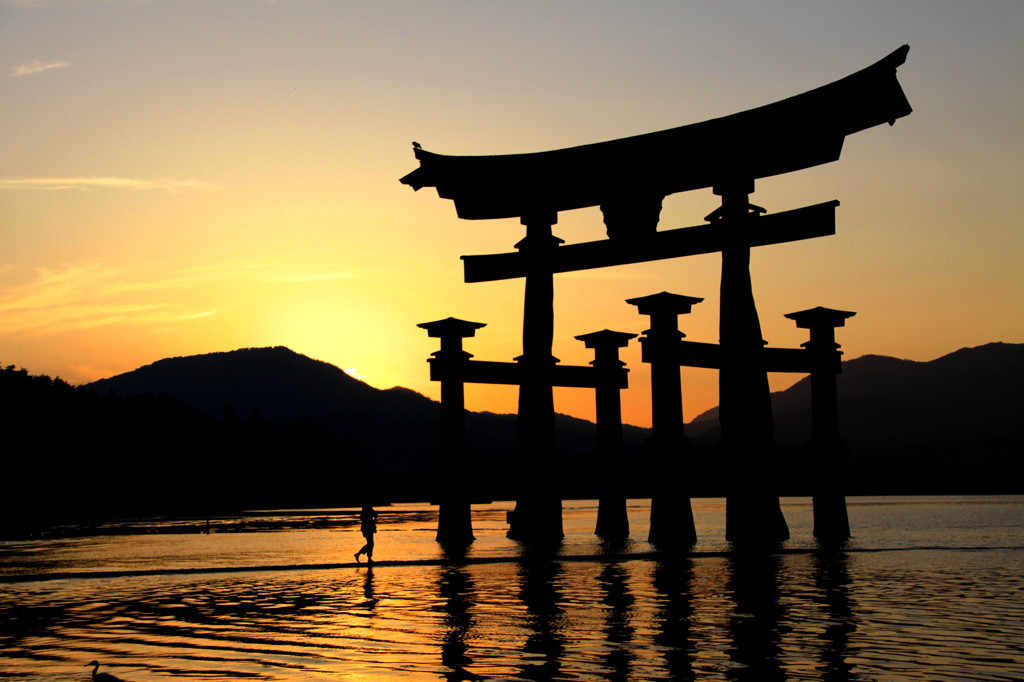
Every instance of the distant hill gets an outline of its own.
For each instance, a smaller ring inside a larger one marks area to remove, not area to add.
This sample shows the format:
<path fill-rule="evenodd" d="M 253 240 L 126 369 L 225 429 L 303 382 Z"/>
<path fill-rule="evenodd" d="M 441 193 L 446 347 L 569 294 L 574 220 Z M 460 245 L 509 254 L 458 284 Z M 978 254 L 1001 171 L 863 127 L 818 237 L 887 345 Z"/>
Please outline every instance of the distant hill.
<path fill-rule="evenodd" d="M 0 498 L 0 535 L 20 536 L 63 523 L 94 523 L 124 515 L 182 514 L 207 515 L 247 508 L 350 506 L 364 500 L 426 499 L 430 496 L 429 459 L 437 441 L 438 403 L 403 387 L 380 391 L 331 366 L 278 346 L 168 359 L 81 388 L 10 366 L 0 368 L 0 397 L 11 443 L 4 456 L 5 492 Z M 919 493 L 1024 493 L 1024 344 L 995 343 L 957 351 L 927 363 L 870 355 L 845 362 L 838 380 L 841 430 L 850 448 L 846 490 L 852 494 Z M 515 416 L 470 412 L 467 417 L 475 491 L 480 498 L 509 499 L 514 493 Z M 806 474 L 813 453 L 800 445 L 809 438 L 809 380 L 772 395 L 779 451 L 777 457 L 783 494 L 807 495 Z M 685 482 L 693 495 L 724 495 L 730 464 L 719 456 L 717 410 L 708 411 L 686 427 L 692 441 Z M 588 497 L 595 495 L 594 424 L 564 416 L 557 419 L 563 496 Z M 648 430 L 626 427 L 632 497 L 648 496 L 652 479 L 640 447 Z"/>
<path fill-rule="evenodd" d="M 869 354 L 843 363 L 838 382 L 840 430 L 849 447 L 857 485 L 866 490 L 887 490 L 890 481 L 899 489 L 904 489 L 916 477 L 979 490 L 996 482 L 1002 491 L 1010 483 L 1024 493 L 1020 477 L 1011 482 L 992 480 L 1000 474 L 1020 473 L 1024 444 L 1024 344 L 993 343 L 957 351 L 926 363 Z M 798 446 L 810 438 L 810 380 L 807 376 L 788 389 L 771 395 L 777 442 L 784 446 Z M 716 442 L 720 433 L 717 407 L 695 418 L 687 428 L 688 436 L 699 442 Z"/>
<path fill-rule="evenodd" d="M 9 442 L 3 456 L 4 492 L 0 497 L 0 537 L 21 536 L 62 524 L 95 524 L 114 517 L 167 514 L 204 516 L 246 508 L 355 505 L 367 495 L 366 484 L 371 467 L 356 448 L 333 436 L 325 427 L 301 419 L 286 427 L 254 418 L 210 417 L 168 396 L 103 394 L 9 366 L 0 368 L 0 396 Z"/>
<path fill-rule="evenodd" d="M 416 494 L 429 470 L 430 455 L 438 440 L 439 403 L 407 388 L 378 389 L 352 377 L 333 365 L 306 357 L 284 347 L 240 349 L 235 351 L 164 359 L 121 375 L 91 383 L 87 387 L 101 394 L 111 392 L 121 395 L 167 395 L 214 418 L 232 414 L 243 418 L 251 415 L 285 425 L 304 418 L 327 426 L 341 440 L 355 444 L 397 493 Z M 477 479 L 491 483 L 490 494 L 501 495 L 500 482 L 508 480 L 507 456 L 515 449 L 515 416 L 484 412 L 467 414 L 468 441 L 482 456 L 475 458 Z M 565 454 L 563 466 L 593 471 L 581 461 L 594 448 L 594 424 L 560 414 L 558 421 L 558 442 Z M 636 445 L 645 434 L 646 430 L 627 426 L 627 438 Z M 593 479 L 583 476 L 578 493 L 585 494 L 593 491 Z"/>
<path fill-rule="evenodd" d="M 852 492 L 979 492 L 1020 490 L 1021 459 L 1024 452 L 1024 400 L 1024 344 L 993 343 L 975 348 L 965 348 L 928 363 L 871 355 L 844 362 L 839 381 L 841 431 L 849 446 Z M 376 475 L 397 498 L 425 496 L 430 457 L 438 437 L 439 403 L 406 388 L 377 389 L 344 373 L 341 369 L 278 346 L 166 359 L 87 386 L 100 394 L 169 396 L 211 417 L 259 418 L 287 427 L 301 419 L 326 426 L 340 442 L 359 452 L 376 467 Z M 484 413 L 467 414 L 468 439 L 478 454 L 473 460 L 473 474 L 482 497 L 508 497 L 514 467 L 510 466 L 515 444 L 515 416 Z M 772 397 L 778 443 L 782 446 L 783 476 L 800 493 L 801 456 L 798 447 L 810 437 L 810 386 L 808 377 Z M 557 434 L 563 455 L 567 497 L 591 495 L 595 492 L 594 424 L 560 415 Z M 720 495 L 727 465 L 711 446 L 696 454 L 695 493 Z M 649 478 L 640 452 L 647 429 L 626 427 L 634 494 L 644 495 Z M 699 416 L 686 427 L 693 441 L 710 445 L 718 441 L 717 408 Z M 310 457 L 306 467 L 329 469 Z"/>

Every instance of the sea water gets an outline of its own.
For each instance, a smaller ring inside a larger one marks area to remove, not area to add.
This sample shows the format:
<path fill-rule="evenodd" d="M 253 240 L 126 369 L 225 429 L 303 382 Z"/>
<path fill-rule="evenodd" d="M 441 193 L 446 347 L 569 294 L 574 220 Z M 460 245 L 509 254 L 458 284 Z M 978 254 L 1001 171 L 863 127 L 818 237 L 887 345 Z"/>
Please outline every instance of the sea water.
<path fill-rule="evenodd" d="M 733 554 L 724 539 L 724 500 L 693 500 L 699 540 L 691 555 L 657 554 L 645 541 L 649 500 L 630 501 L 631 540 L 611 547 L 594 537 L 595 501 L 567 501 L 564 505 L 566 539 L 554 553 L 528 552 L 504 536 L 509 502 L 474 507 L 475 541 L 465 557 L 446 556 L 434 541 L 436 509 L 424 504 L 381 507 L 374 566 L 356 565 L 351 556 L 362 544 L 355 515 L 327 510 L 310 515 L 264 513 L 261 532 L 229 532 L 241 519 L 212 519 L 208 533 L 105 535 L 0 543 L 0 679 L 88 680 L 87 662 L 96 659 L 123 679 L 258 680 L 656 680 L 1021 680 L 1024 673 L 1024 496 L 854 497 L 848 502 L 854 538 L 845 552 L 814 552 L 809 499 L 785 498 L 782 505 L 794 537 L 777 552 Z M 148 522 L 148 530 L 168 530 L 179 521 Z"/>

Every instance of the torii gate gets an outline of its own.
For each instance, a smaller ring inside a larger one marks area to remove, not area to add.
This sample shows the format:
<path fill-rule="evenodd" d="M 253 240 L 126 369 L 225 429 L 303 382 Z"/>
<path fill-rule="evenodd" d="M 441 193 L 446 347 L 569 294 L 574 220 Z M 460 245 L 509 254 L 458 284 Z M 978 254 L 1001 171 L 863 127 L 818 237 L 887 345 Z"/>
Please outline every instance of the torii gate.
<path fill-rule="evenodd" d="M 459 217 L 473 220 L 518 217 L 527 230 L 515 253 L 464 257 L 467 283 L 525 277 L 525 293 L 519 407 L 520 455 L 539 481 L 551 480 L 543 473 L 554 451 L 554 414 L 552 394 L 553 274 L 702 253 L 722 252 L 720 331 L 720 403 L 723 443 L 740 466 L 753 462 L 774 443 L 769 391 L 761 352 L 764 347 L 749 274 L 750 247 L 834 234 L 834 201 L 769 216 L 748 201 L 756 180 L 838 160 L 846 136 L 912 113 L 896 77 L 896 69 L 904 63 L 909 47 L 903 46 L 878 62 L 841 80 L 778 102 L 721 118 L 640 136 L 546 152 L 497 156 L 444 156 L 413 146 L 421 166 L 400 180 L 416 189 L 433 185 L 440 197 L 453 200 Z M 782 540 L 789 536 L 775 494 L 739 485 L 729 501 L 729 535 L 736 540 Z M 543 490 L 524 491 L 517 501 L 512 533 L 527 541 L 561 535 L 560 504 L 554 491 Z M 662 199 L 669 194 L 710 187 L 723 201 L 704 226 L 657 232 Z M 559 211 L 600 205 L 609 239 L 567 246 L 551 232 Z"/>

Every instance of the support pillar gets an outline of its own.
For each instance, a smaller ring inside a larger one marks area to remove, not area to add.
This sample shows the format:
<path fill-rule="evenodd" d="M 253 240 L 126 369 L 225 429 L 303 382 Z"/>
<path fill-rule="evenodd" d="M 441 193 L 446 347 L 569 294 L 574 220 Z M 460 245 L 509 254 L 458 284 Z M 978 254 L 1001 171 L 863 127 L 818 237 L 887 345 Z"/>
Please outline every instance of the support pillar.
<path fill-rule="evenodd" d="M 813 501 L 814 536 L 820 542 L 830 544 L 842 543 L 851 537 L 842 477 L 848 451 L 840 435 L 836 377 L 841 371 L 841 353 L 835 339 L 835 328 L 845 326 L 845 321 L 856 313 L 819 307 L 813 309 L 792 313 L 784 316 L 795 321 L 798 327 L 810 330 L 810 340 L 802 345 L 811 356 L 812 432 L 810 447 L 814 464 L 812 497 Z"/>
<path fill-rule="evenodd" d="M 558 360 L 552 354 L 554 317 L 553 306 L 553 277 L 550 259 L 562 240 L 553 236 L 551 228 L 557 220 L 557 214 L 523 216 L 522 223 L 527 227 L 527 236 L 515 246 L 528 261 L 525 285 L 523 329 L 523 354 L 515 360 L 524 368 L 520 386 L 517 427 L 519 446 L 518 493 L 514 512 L 510 515 L 509 537 L 525 543 L 557 541 L 563 537 L 561 501 L 558 491 L 555 438 L 555 426 L 551 371 Z"/>
<path fill-rule="evenodd" d="M 429 361 L 432 375 L 441 378 L 441 412 L 439 445 L 434 463 L 435 493 L 439 506 L 439 516 L 436 540 L 442 544 L 465 545 L 474 541 L 471 519 L 470 495 L 466 473 L 467 455 L 463 369 L 472 356 L 462 348 L 462 339 L 474 336 L 476 330 L 487 325 L 451 318 L 416 325 L 428 331 L 429 337 L 441 339 L 441 349 L 433 354 Z"/>
<path fill-rule="evenodd" d="M 574 337 L 595 351 L 595 359 L 590 363 L 600 375 L 595 390 L 598 464 L 599 470 L 599 502 L 595 534 L 607 540 L 621 540 L 629 537 L 629 525 L 626 501 L 626 487 L 628 479 L 628 471 L 623 460 L 624 455 L 621 411 L 620 378 L 626 372 L 625 365 L 619 358 L 619 349 L 627 346 L 636 334 L 604 330 Z"/>
<path fill-rule="evenodd" d="M 685 469 L 688 442 L 684 434 L 680 369 L 676 352 L 683 335 L 678 328 L 678 315 L 690 313 L 692 305 L 704 299 L 661 292 L 654 295 L 626 300 L 636 306 L 641 314 L 650 316 L 650 327 L 641 338 L 644 359 L 651 367 L 652 434 L 648 442 L 653 461 L 655 482 L 652 494 L 649 542 L 662 547 L 690 547 L 697 541 Z"/>
<path fill-rule="evenodd" d="M 745 232 L 750 228 L 750 210 L 763 211 L 752 206 L 748 200 L 753 188 L 752 179 L 716 185 L 713 192 L 722 197 L 722 206 L 708 217 L 721 225 L 726 241 L 722 254 L 720 309 L 720 331 L 721 365 L 719 379 L 719 395 L 723 450 L 730 463 L 732 478 L 728 483 L 726 522 L 726 537 L 730 542 L 742 544 L 773 544 L 788 539 L 789 534 L 776 491 L 775 441 L 769 387 L 762 357 L 764 345 L 753 295 L 749 268 L 750 248 Z"/>

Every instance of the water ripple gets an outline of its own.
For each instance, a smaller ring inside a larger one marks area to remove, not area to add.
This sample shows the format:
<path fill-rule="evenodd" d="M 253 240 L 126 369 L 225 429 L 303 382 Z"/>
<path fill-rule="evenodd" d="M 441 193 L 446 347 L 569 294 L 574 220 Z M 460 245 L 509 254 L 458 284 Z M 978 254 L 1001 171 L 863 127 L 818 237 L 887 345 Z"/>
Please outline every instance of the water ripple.
<path fill-rule="evenodd" d="M 834 682 L 885 680 L 1005 680 L 1024 679 L 1024 551 L 1000 549 L 894 549 L 825 555 L 803 552 L 756 556 L 706 553 L 694 556 L 581 557 L 573 560 L 535 557 L 456 563 L 437 561 L 311 570 L 145 575 L 0 584 L 0 677 L 7 679 L 83 679 L 85 662 L 97 658 L 114 672 L 136 682 L 181 677 L 197 680 L 312 680 L 389 679 L 426 680 L 828 680 Z M 259 554 L 259 547 L 249 545 L 246 556 Z"/>

